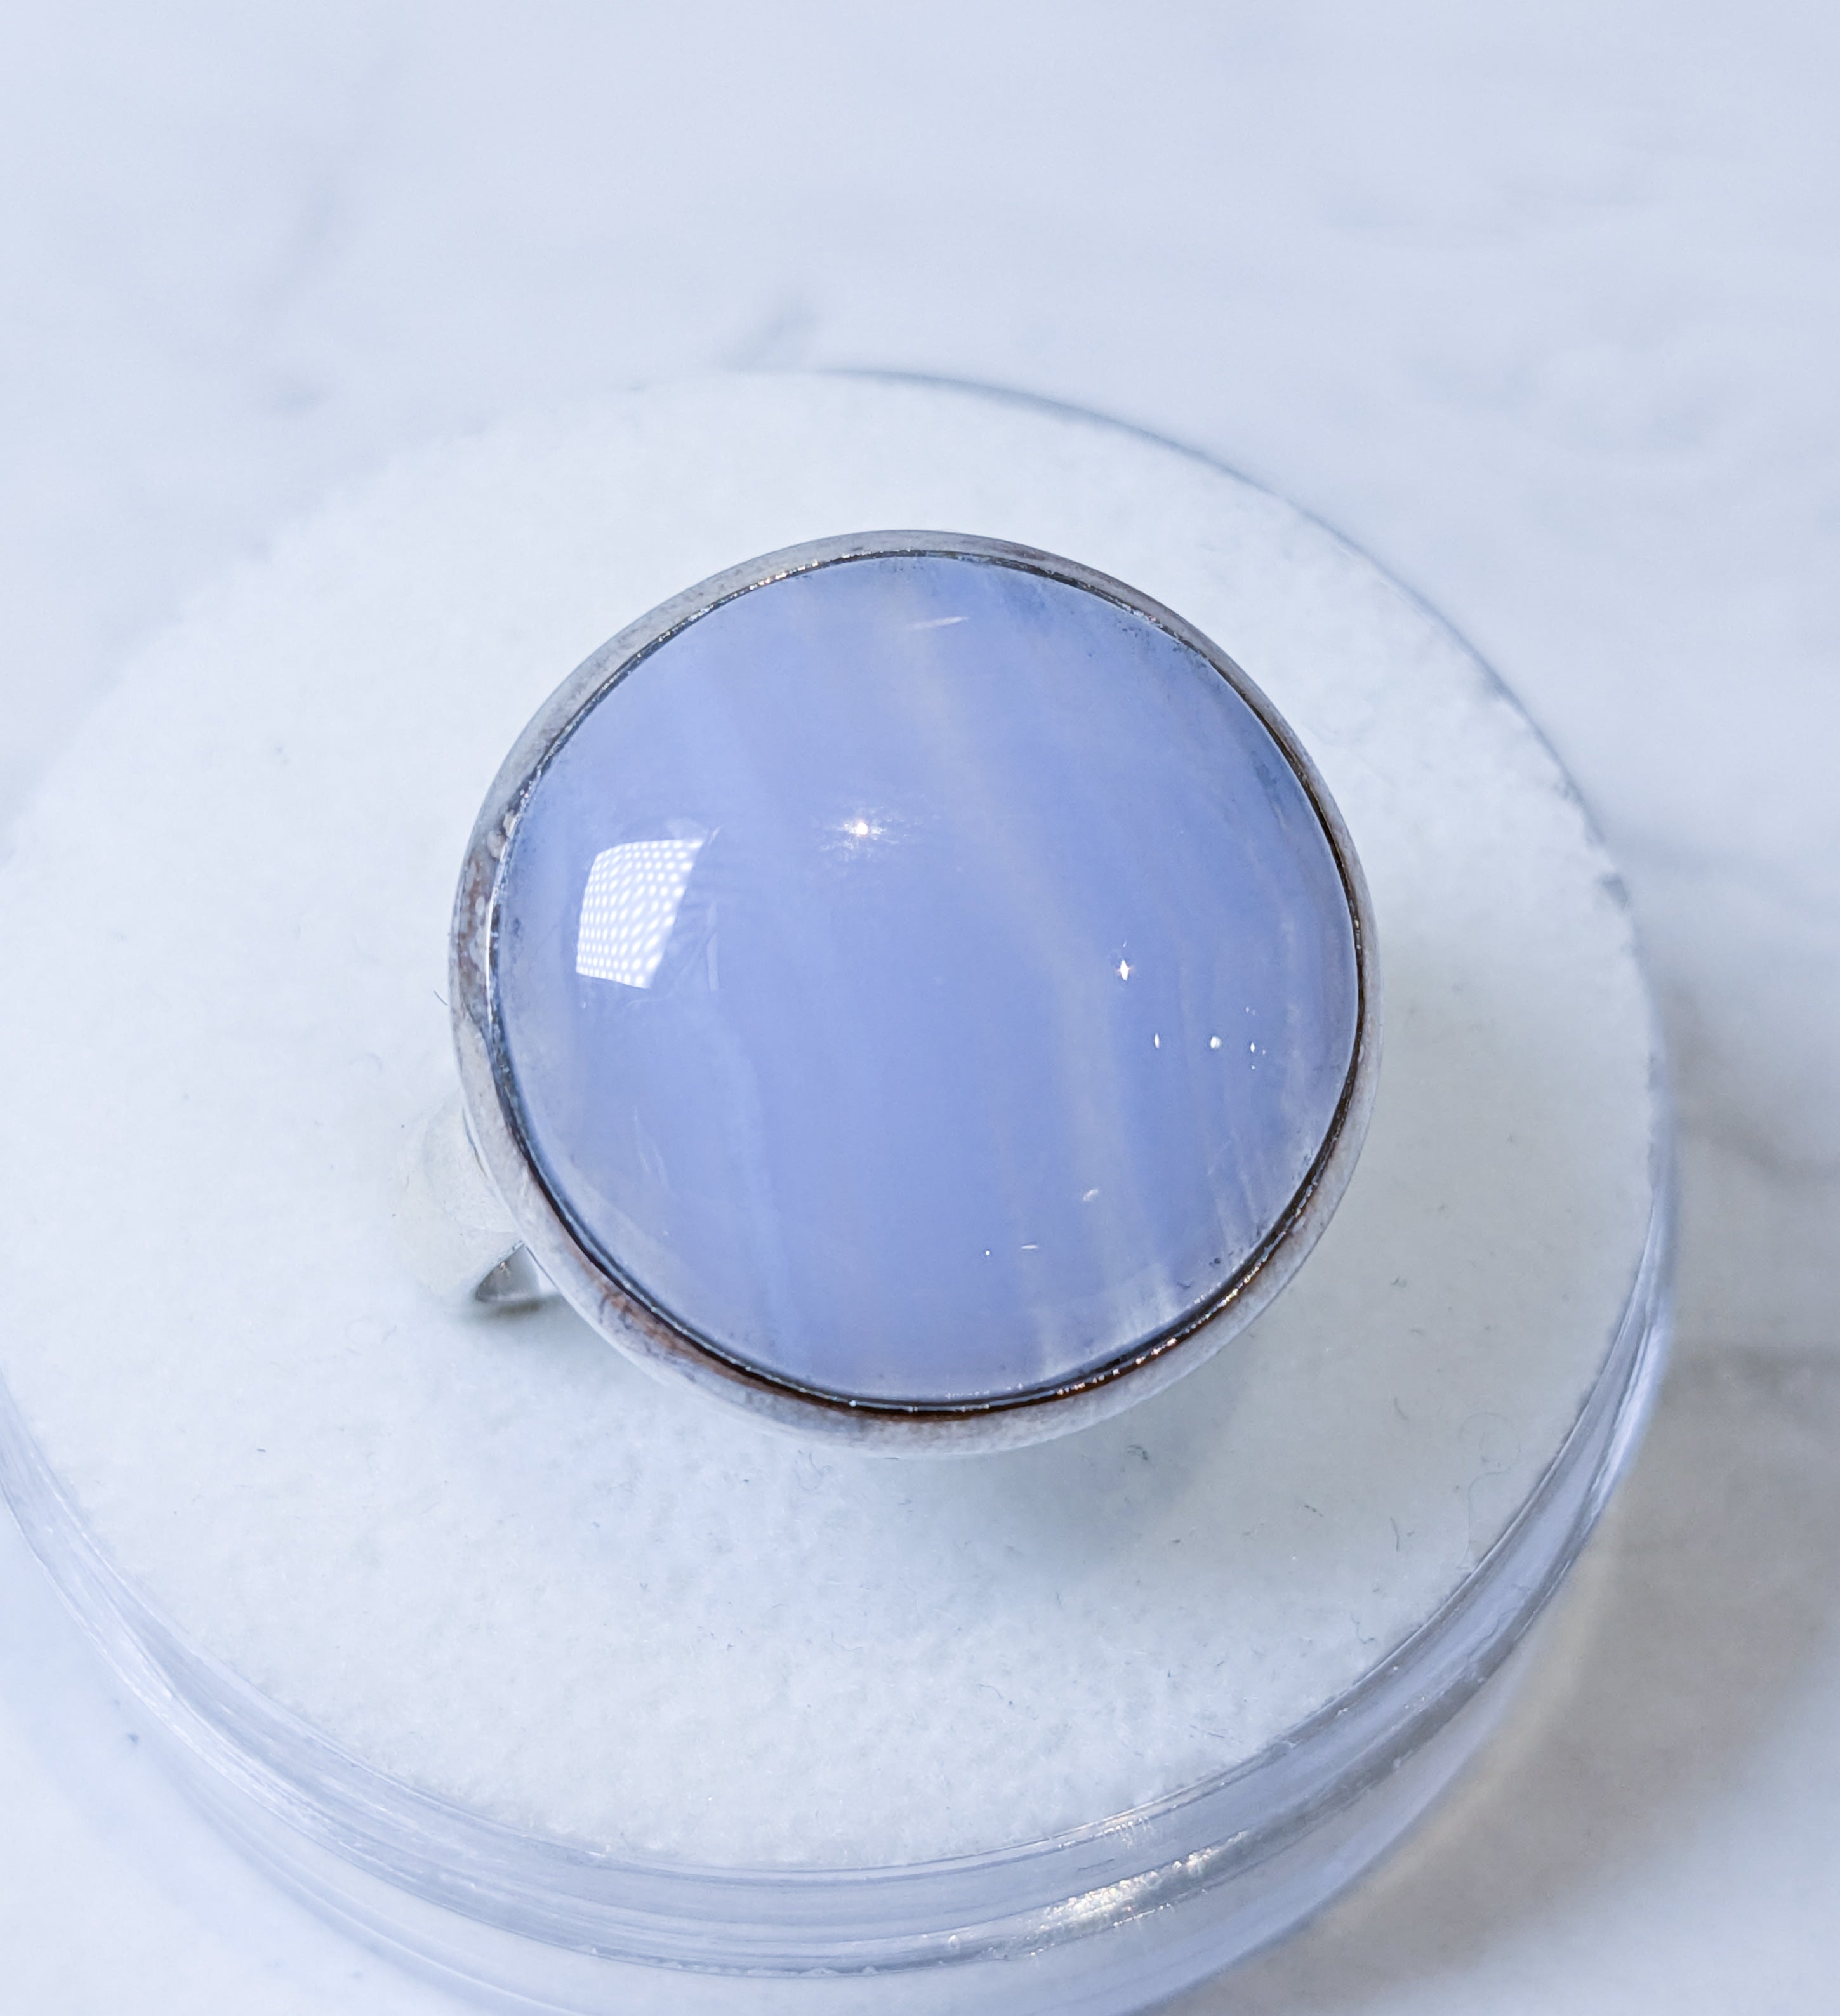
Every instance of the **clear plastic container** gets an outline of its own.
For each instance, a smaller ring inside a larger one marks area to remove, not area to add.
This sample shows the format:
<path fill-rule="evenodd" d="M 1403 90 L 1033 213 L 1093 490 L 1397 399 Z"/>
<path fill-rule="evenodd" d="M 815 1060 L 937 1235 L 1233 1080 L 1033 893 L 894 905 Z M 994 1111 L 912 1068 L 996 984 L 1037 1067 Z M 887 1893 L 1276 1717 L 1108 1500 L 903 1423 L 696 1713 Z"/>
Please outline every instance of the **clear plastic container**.
<path fill-rule="evenodd" d="M 322 515 L 138 664 L 28 815 L 0 898 L 0 923 L 42 952 L 5 1009 L 7 1041 L 41 1060 L 13 1117 L 35 1144 L 5 1179 L 0 1479 L 35 1550 L 207 1809 L 256 1857 L 374 1945 L 517 2007 L 618 2011 L 1129 2011 L 1168 1994 L 1285 1931 L 1396 1840 L 1488 1733 L 1523 1647 L 1632 1453 L 1665 1339 L 1670 1165 L 1654 1034 L 1620 891 L 1559 767 L 1485 671 L 1426 611 L 1320 526 L 1194 457 L 1082 417 L 932 385 L 780 379 L 663 387 L 544 434 L 506 435 L 425 455 Z M 441 1088 L 443 888 L 489 770 L 525 714 L 588 643 L 713 566 L 806 535 L 879 522 L 949 525 L 1072 553 L 1179 607 L 1245 664 L 1303 736 L 1344 809 L 1375 891 L 1388 1028 L 1373 1135 L 1341 1213 L 1290 1291 L 1213 1366 L 1119 1421 L 1044 1449 L 942 1464 L 834 1466 L 610 1366 L 556 1314 L 497 1330 L 422 1307 L 387 1236 L 392 1150 Z M 158 990 L 174 945 L 189 955 L 170 1014 Z"/>

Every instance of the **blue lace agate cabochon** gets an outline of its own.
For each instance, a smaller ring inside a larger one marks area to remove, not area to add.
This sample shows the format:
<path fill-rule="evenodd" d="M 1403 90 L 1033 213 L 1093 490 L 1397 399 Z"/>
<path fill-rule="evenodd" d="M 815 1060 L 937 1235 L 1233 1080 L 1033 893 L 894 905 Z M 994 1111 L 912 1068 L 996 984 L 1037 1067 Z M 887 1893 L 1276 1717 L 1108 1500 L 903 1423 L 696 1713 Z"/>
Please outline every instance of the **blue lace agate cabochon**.
<path fill-rule="evenodd" d="M 1357 1042 L 1355 927 L 1334 855 L 1309 794 L 1256 713 L 1205 657 L 1143 616 L 1086 589 L 991 559 L 926 556 L 854 558 L 779 578 L 722 603 L 639 660 L 582 716 L 533 787 L 501 873 L 495 980 L 502 1057 L 528 1154 L 575 1235 L 646 1300 L 726 1356 L 794 1386 L 878 1403 L 963 1404 L 1060 1387 L 1120 1359 L 1189 1318 L 1248 1261 L 1292 1204 L 1332 1129 Z"/>

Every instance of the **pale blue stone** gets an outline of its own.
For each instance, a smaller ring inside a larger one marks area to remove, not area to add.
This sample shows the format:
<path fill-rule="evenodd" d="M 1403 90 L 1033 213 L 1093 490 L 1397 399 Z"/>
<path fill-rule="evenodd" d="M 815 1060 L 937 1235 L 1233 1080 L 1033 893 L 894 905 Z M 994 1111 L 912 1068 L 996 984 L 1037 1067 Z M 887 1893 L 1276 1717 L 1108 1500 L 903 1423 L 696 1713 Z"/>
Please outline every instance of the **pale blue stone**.
<path fill-rule="evenodd" d="M 1356 1039 L 1357 982 L 1350 913 L 1331 849 L 1305 790 L 1255 715 L 1206 661 L 1146 620 L 1086 591 L 990 562 L 934 557 L 859 560 L 794 576 L 728 602 L 645 658 L 584 718 L 534 789 L 504 869 L 497 985 L 503 1039 L 532 1160 L 577 1233 L 651 1302 L 729 1356 L 801 1386 L 875 1401 L 961 1402 L 1055 1386 L 1114 1359 L 1196 1311 L 1264 1240 L 1305 1179 L 1333 1121 Z"/>

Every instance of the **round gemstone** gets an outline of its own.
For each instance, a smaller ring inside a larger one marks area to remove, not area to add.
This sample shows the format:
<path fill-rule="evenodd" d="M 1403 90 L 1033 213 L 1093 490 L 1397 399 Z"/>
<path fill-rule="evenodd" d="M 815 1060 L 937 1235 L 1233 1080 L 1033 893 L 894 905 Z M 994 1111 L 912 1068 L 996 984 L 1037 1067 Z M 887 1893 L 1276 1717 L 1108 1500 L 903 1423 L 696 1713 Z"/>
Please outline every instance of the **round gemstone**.
<path fill-rule="evenodd" d="M 796 1387 L 877 1403 L 963 1404 L 1064 1387 L 1191 1319 L 1255 1255 L 1295 1199 L 1331 1129 L 1354 1053 L 1359 1006 L 1354 927 L 1335 856 L 1307 790 L 1255 711 L 1204 656 L 1132 609 L 1017 563 L 938 555 L 854 558 L 774 580 L 718 605 L 637 662 L 580 718 L 530 791 L 501 875 L 495 972 L 502 1053 L 528 1154 L 575 1236 L 658 1310 L 725 1355 Z"/>

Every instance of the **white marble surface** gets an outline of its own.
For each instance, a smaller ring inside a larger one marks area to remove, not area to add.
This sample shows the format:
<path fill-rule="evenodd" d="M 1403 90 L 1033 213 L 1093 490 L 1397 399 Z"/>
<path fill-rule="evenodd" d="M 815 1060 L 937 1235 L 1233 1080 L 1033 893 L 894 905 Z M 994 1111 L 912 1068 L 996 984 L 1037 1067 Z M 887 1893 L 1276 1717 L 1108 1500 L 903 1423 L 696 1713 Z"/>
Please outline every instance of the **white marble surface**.
<path fill-rule="evenodd" d="M 1827 9 L 1660 7 L 934 8 L 924 17 L 845 9 L 109 8 L 84 4 L 9 19 L 0 74 L 0 389 L 1 794 L 11 804 L 132 643 L 321 493 L 410 443 L 664 371 L 719 363 L 891 365 L 1009 383 L 1108 409 L 1195 442 L 1297 498 L 1367 545 L 1456 619 L 1521 693 L 1583 781 L 1626 866 L 1671 1023 L 1686 1129 L 1682 1359 L 1654 1439 L 1556 1658 L 1492 1762 L 1389 1867 L 1299 1939 L 1185 2003 L 1201 2011 L 1822 2011 L 1840 1974 L 1840 569 L 1836 568 L 1840 132 L 1831 118 L 1840 33 Z M 429 2011 L 455 2005 L 319 1928 L 206 1836 L 153 1771 L 25 1563 L 0 1550 L 0 1961 L 11 2005 L 32 2011 Z"/>

